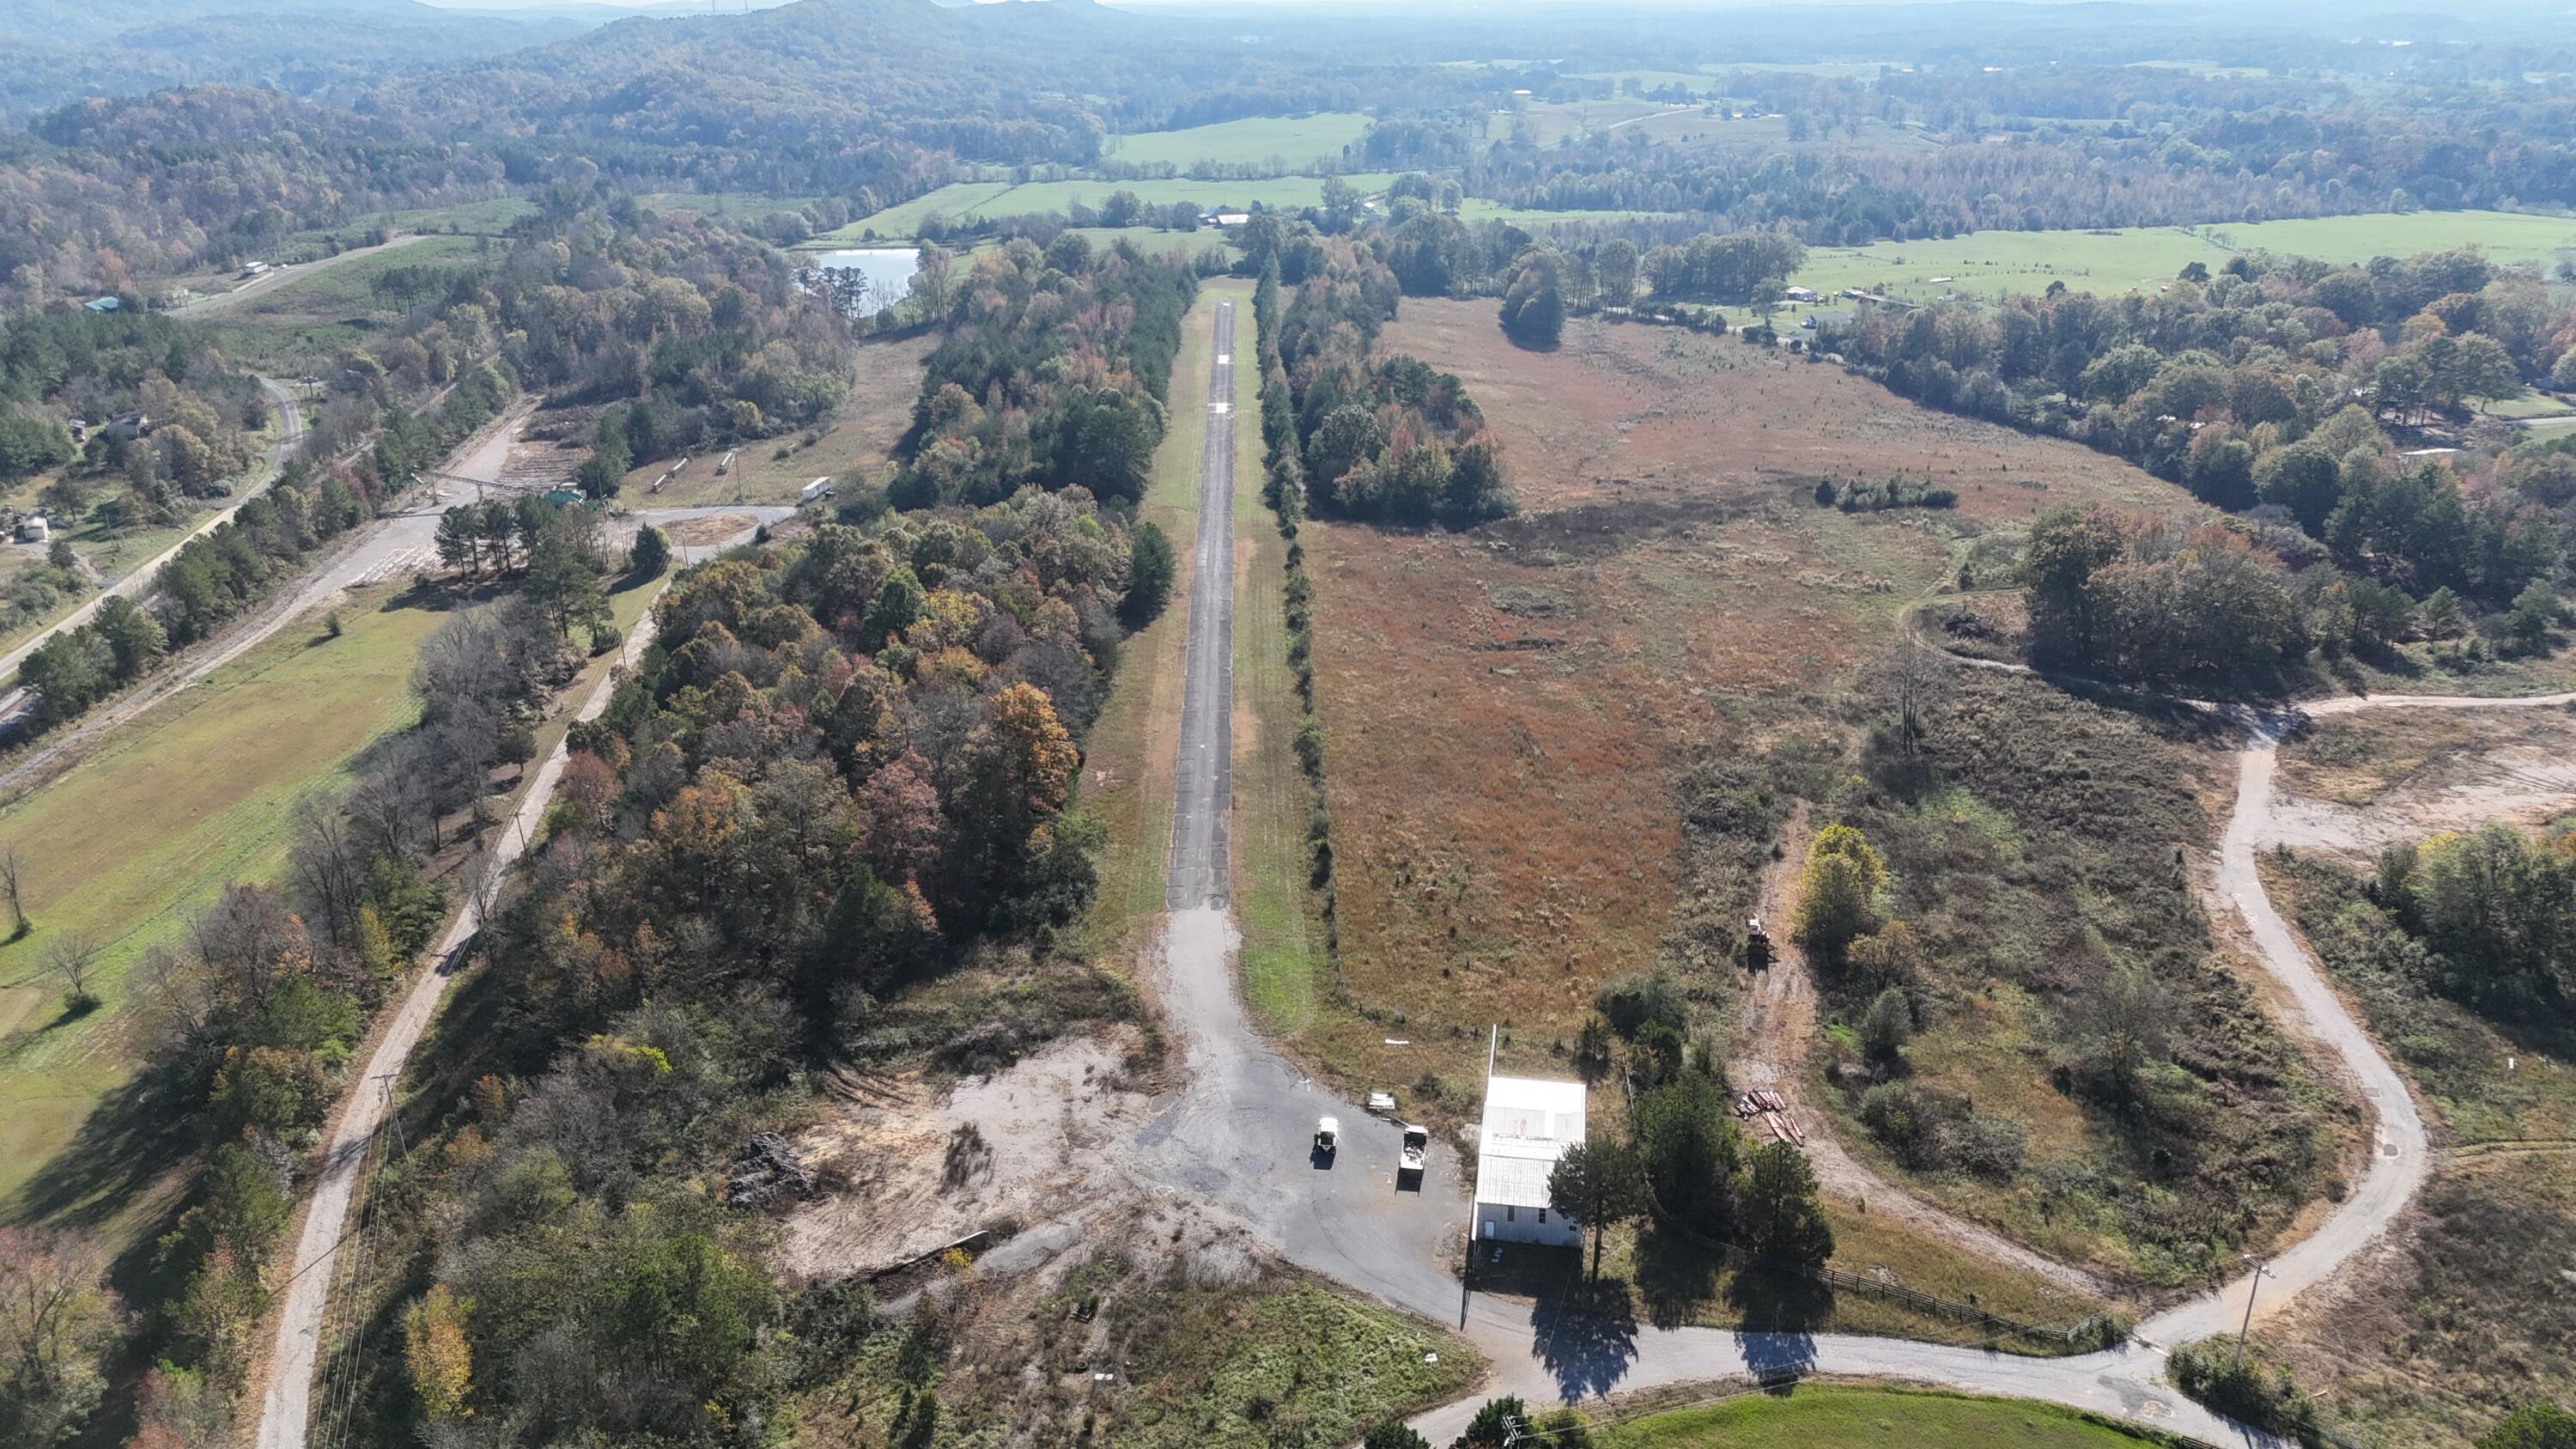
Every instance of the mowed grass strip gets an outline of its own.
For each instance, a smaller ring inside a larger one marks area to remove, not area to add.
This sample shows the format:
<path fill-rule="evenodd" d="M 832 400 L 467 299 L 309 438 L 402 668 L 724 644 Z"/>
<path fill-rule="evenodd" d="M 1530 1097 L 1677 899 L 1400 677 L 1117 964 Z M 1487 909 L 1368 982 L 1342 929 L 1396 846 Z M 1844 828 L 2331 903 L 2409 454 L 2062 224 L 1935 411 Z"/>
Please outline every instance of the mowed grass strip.
<path fill-rule="evenodd" d="M 328 639 L 319 614 L 301 617 L 240 659 L 110 734 L 94 754 L 34 793 L 0 808 L 0 841 L 15 846 L 28 865 L 29 937 L 0 947 L 0 1201 L 12 1196 L 65 1144 L 103 1094 L 129 1077 L 145 1042 L 127 972 L 148 948 L 176 937 L 191 916 L 235 880 L 269 880 L 283 868 L 294 802 L 341 785 L 349 759 L 376 737 L 407 724 L 417 709 L 406 688 L 420 642 L 446 615 L 433 609 L 395 606 L 388 586 L 340 604 L 343 636 Z M 104 1005 L 77 1020 L 60 1019 L 61 986 L 44 964 L 51 944 L 71 934 L 89 937 L 104 947 L 92 982 Z"/>
<path fill-rule="evenodd" d="M 1204 289 L 1183 325 L 1183 340 L 1171 374 L 1168 429 L 1155 455 L 1138 517 L 1160 527 L 1173 546 L 1176 566 L 1172 594 L 1163 614 L 1126 643 L 1106 701 L 1086 740 L 1080 799 L 1108 825 L 1109 844 L 1101 864 L 1101 884 L 1085 924 L 1089 947 L 1095 956 L 1150 945 L 1150 929 L 1163 910 L 1191 582 L 1207 413 L 1202 403 L 1210 361 L 1214 305 L 1229 294 L 1213 286 Z"/>
<path fill-rule="evenodd" d="M 2135 1449 L 2138 1445 L 2178 1443 L 2169 1436 L 2134 1432 L 2087 1413 L 2038 1402 L 1983 1398 L 1934 1391 L 1801 1383 L 1784 1391 L 1751 1393 L 1721 1403 L 1651 1415 L 1600 1433 L 1603 1449 L 1728 1449 L 1793 1444 L 1808 1449 L 1903 1445 L 1911 1449 Z"/>
<path fill-rule="evenodd" d="M 1322 993 L 1320 976 L 1328 967 L 1319 897 L 1311 888 L 1311 850 L 1308 833 L 1315 795 L 1294 754 L 1294 738 L 1305 717 L 1288 654 L 1284 593 L 1288 545 L 1263 499 L 1258 368 L 1248 287 L 1238 306 L 1235 381 L 1235 569 L 1233 753 L 1231 846 L 1235 912 L 1243 940 L 1240 956 L 1245 994 L 1266 1031 L 1292 1037 L 1314 1023 Z"/>
<path fill-rule="evenodd" d="M 409 725 L 418 709 L 407 688 L 421 641 L 449 616 L 383 584 L 292 620 L 267 642 L 111 734 L 99 750 L 38 791 L 0 809 L 0 843 L 15 843 L 30 860 L 30 937 L 0 947 L 0 1220 L 27 1214 L 24 1193 L 108 1095 L 132 1077 L 149 1042 L 130 968 L 149 948 L 173 940 L 229 883 L 276 881 L 284 871 L 294 806 L 302 798 L 331 795 L 349 784 L 352 762 L 377 738 Z M 105 946 L 91 984 L 104 1004 L 78 1020 L 61 1018 L 60 985 L 44 965 L 49 941 L 76 932 Z M 610 597 L 613 623 L 629 631 L 660 585 L 620 579 Z M 122 1226 L 149 1220 L 148 1202 L 53 1202 Z M 614 653 L 596 656 L 561 701 L 578 702 L 614 662 Z M 561 739 L 572 712 L 561 707 L 536 731 L 539 759 Z M 91 1163 L 85 1179 L 116 1182 L 118 1174 Z M 336 611 L 344 633 L 329 638 L 324 619 Z"/>

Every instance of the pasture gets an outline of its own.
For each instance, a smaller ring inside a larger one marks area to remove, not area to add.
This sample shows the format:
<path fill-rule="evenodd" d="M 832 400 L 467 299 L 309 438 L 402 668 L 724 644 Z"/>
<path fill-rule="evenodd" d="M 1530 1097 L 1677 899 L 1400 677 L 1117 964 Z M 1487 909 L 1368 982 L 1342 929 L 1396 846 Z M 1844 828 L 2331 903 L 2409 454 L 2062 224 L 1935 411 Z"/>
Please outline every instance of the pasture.
<path fill-rule="evenodd" d="M 1233 166 L 1277 165 L 1273 169 L 1285 173 L 1339 160 L 1344 148 L 1357 142 L 1369 127 L 1369 117 L 1358 112 L 1326 112 L 1294 117 L 1253 117 L 1175 130 L 1112 135 L 1102 147 L 1103 160 L 1134 166 L 1169 165 L 1184 171 L 1202 162 Z"/>
<path fill-rule="evenodd" d="M 0 808 L 0 838 L 32 859 L 27 902 L 35 931 L 0 948 L 0 1219 L 83 1223 L 123 1235 L 156 1221 L 154 1125 L 133 1115 L 150 1104 L 126 1091 L 151 1044 L 148 1003 L 130 968 L 153 946 L 169 942 L 231 882 L 274 880 L 285 867 L 295 804 L 342 789 L 368 743 L 409 723 L 417 708 L 407 689 L 420 642 L 446 618 L 445 607 L 424 603 L 403 585 L 380 584 L 292 620 L 262 644 L 111 733 L 67 771 Z M 91 983 L 103 1005 L 76 1018 L 60 1010 L 61 984 L 44 968 L 49 941 L 77 932 L 103 946 Z M 631 629 L 655 589 L 627 586 L 609 596 L 615 624 Z M 541 755 L 562 735 L 561 714 L 536 730 Z M 578 697 L 608 666 L 608 656 L 592 660 L 570 697 Z M 325 614 L 340 616 L 342 635 L 329 637 Z"/>
<path fill-rule="evenodd" d="M 67 772 L 0 809 L 0 838 L 28 857 L 31 936 L 0 948 L 0 1200 L 9 1200 L 38 1178 L 104 1100 L 131 1076 L 149 1043 L 144 1004 L 128 971 L 147 949 L 175 938 L 191 916 L 235 880 L 269 880 L 283 868 L 295 802 L 341 784 L 349 760 L 373 738 L 405 725 L 416 709 L 406 687 L 419 643 L 444 617 L 440 611 L 404 605 L 387 586 L 342 604 L 343 636 L 326 638 L 319 615 L 298 619 L 249 653 L 111 733 Z M 94 986 L 104 1005 L 77 1019 L 61 1014 L 61 986 L 44 967 L 50 943 L 77 934 L 102 947 Z M 40 1208 L 113 1219 L 126 1206 L 112 1201 L 48 1200 Z"/>
<path fill-rule="evenodd" d="M 1845 818 L 1879 817 L 1922 873 L 1890 906 L 1907 914 L 1962 881 L 1956 936 L 1987 932 L 2001 954 L 2023 908 L 2020 855 L 1982 845 L 1987 825 L 2073 852 L 2064 797 L 1981 779 L 1921 806 L 1883 801 L 1852 775 L 1867 720 L 1854 689 L 1894 643 L 1907 605 L 1950 588 L 1963 567 L 2052 507 L 2098 502 L 2187 522 L 2207 512 L 2180 490 L 2092 450 L 1923 410 L 1841 370 L 1675 329 L 1575 320 L 1554 352 L 1519 352 L 1500 341 L 1492 303 L 1408 300 L 1380 344 L 1460 374 L 1501 442 L 1522 515 L 1461 534 L 1413 533 L 1311 521 L 1303 535 L 1317 587 L 1315 658 L 1335 852 L 1342 999 L 1327 996 L 1296 1043 L 1333 1077 L 1414 1084 L 1430 1115 L 1473 1095 L 1486 1023 L 1500 1023 L 1505 1061 L 1560 1072 L 1602 981 L 1669 960 L 1670 941 L 1745 903 L 1703 901 L 1684 821 L 1684 777 L 1698 760 L 1817 761 L 1806 778 L 1778 780 Z M 2053 1030 L 2052 990 L 2016 985 L 2015 967 L 1964 948 L 1937 963 L 1941 1007 L 1919 1057 L 1925 1081 L 2028 1119 L 2030 1167 L 1999 1189 L 1888 1165 L 1884 1171 L 1997 1227 L 2116 1270 L 2170 1278 L 2174 1267 L 2131 1243 L 2139 1227 L 2042 1185 L 2042 1164 L 2134 1178 L 2121 1134 L 2051 1086 L 2043 1045 Z M 2206 847 L 2212 818 L 2197 801 L 2218 754 L 2027 687 L 1993 686 L 1958 707 L 1995 711 L 2042 757 L 2049 729 L 2129 772 L 2157 812 L 2156 842 Z M 2291 1107 L 2341 1120 L 2206 946 L 2176 990 L 2214 1023 L 2211 1046 L 2267 1062 L 2280 1086 L 2225 1095 L 2210 1110 L 2211 1131 L 2253 1131 Z M 1849 513 L 1816 502 L 1817 483 L 1898 476 L 1956 491 L 1956 507 Z M 1739 979 L 1721 967 L 1686 982 L 1722 1021 Z M 2135 926 L 2111 891 L 2069 916 L 2085 930 Z M 2108 880 L 2145 857 L 2084 845 L 2086 868 Z M 1823 1078 L 1799 1073 L 1809 1112 L 1822 1111 Z M 1882 1230 L 1873 1214 L 1855 1216 L 1862 1253 Z M 2281 1221 L 2272 1205 L 2241 1229 L 2259 1235 Z M 2204 929 L 2187 907 L 2170 928 L 2181 938 Z M 1818 1072 L 1846 1047 L 1820 1043 Z"/>
<path fill-rule="evenodd" d="M 2060 280 L 2070 289 L 2108 294 L 2159 287 L 2194 260 L 2217 272 L 2234 255 L 2261 250 L 2347 264 L 2475 245 L 2497 262 L 2547 270 L 2564 254 L 2576 254 L 2576 219 L 2485 211 L 2416 212 L 2117 230 L 1982 231 L 1953 238 L 1879 243 L 1857 248 L 1814 248 L 1794 281 L 1830 296 L 1850 286 L 1919 301 L 1951 293 L 1988 296 L 2041 292 Z"/>

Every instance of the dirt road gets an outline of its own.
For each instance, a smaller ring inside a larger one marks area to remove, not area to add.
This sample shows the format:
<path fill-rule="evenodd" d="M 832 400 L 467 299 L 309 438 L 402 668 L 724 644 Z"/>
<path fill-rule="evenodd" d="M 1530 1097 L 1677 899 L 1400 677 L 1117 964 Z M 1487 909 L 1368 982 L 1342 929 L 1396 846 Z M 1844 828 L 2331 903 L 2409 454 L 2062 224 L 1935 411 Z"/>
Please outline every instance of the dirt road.
<path fill-rule="evenodd" d="M 243 506 L 273 485 L 291 453 L 302 440 L 304 429 L 302 411 L 288 387 L 275 379 L 258 379 L 276 408 L 280 426 L 278 439 L 266 452 L 260 476 L 234 500 L 212 514 L 171 547 L 134 568 L 63 619 L 0 656 L 0 680 L 11 676 L 29 654 L 56 634 L 87 624 L 107 597 L 140 598 L 162 566 L 193 540 L 232 519 Z M 5 719 L 16 708 L 20 691 L 12 690 L 0 703 L 0 719 Z"/>
<path fill-rule="evenodd" d="M 228 291 L 203 297 L 167 310 L 169 315 L 196 318 L 217 314 L 299 278 L 367 256 L 407 246 L 425 239 L 425 235 L 407 235 L 377 245 L 350 249 L 314 261 L 275 268 Z"/>
<path fill-rule="evenodd" d="M 1893 1218 L 1977 1255 L 2012 1266 L 2099 1299 L 2117 1296 L 2112 1286 L 2085 1269 L 2050 1258 L 1893 1183 L 1852 1157 L 1839 1141 L 1828 1113 L 1807 1107 L 1814 1075 L 1807 1059 L 1816 1039 L 1815 986 L 1802 953 L 1788 931 L 1795 878 L 1805 859 L 1808 827 L 1803 802 L 1784 830 L 1785 849 L 1764 873 L 1759 912 L 1772 931 L 1774 960 L 1748 987 L 1739 1019 L 1736 1049 L 1727 1066 L 1727 1080 L 1737 1088 L 1770 1088 L 1783 1092 L 1807 1137 L 1805 1150 L 1826 1194 L 1845 1200 L 1865 1202 L 1869 1214 Z"/>
<path fill-rule="evenodd" d="M 341 1115 L 313 1188 L 280 1312 L 256 1442 L 258 1449 L 303 1449 L 332 1281 L 372 1141 L 390 1112 L 392 1090 L 440 1003 L 465 945 L 480 927 L 479 905 L 470 898 L 396 1009 Z M 561 741 L 536 772 L 518 808 L 491 847 L 488 868 L 495 880 L 513 866 L 541 827 L 569 755 Z M 630 668 L 654 638 L 654 619 L 649 610 L 630 632 L 617 661 Z M 604 676 L 577 712 L 576 719 L 593 720 L 605 709 L 616 681 Z M 677 515 L 712 514 L 727 509 L 670 510 Z M 777 516 L 789 509 L 731 510 Z"/>

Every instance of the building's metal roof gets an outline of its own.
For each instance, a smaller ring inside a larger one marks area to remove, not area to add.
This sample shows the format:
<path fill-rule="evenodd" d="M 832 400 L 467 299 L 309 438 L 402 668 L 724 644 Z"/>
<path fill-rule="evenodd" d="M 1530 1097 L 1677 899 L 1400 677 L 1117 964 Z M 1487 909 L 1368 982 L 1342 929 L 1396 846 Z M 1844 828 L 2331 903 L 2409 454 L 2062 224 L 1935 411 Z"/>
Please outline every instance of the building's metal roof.
<path fill-rule="evenodd" d="M 1475 1194 L 1477 1202 L 1520 1207 L 1547 1207 L 1547 1179 L 1564 1150 L 1585 1140 L 1585 1087 L 1580 1083 L 1497 1076 L 1489 1079 L 1482 1122 Z"/>

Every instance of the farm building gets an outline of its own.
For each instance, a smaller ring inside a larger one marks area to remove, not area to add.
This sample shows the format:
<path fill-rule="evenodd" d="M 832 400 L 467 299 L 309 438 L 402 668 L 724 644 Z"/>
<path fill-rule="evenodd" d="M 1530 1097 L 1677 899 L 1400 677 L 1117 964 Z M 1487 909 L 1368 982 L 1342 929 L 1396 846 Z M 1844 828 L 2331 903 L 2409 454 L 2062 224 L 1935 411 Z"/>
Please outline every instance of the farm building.
<path fill-rule="evenodd" d="M 1487 1078 L 1475 1187 L 1476 1234 L 1480 1239 L 1557 1246 L 1579 1245 L 1580 1225 L 1548 1207 L 1548 1179 L 1560 1155 L 1585 1138 L 1585 1089 L 1581 1083 L 1495 1076 Z"/>

